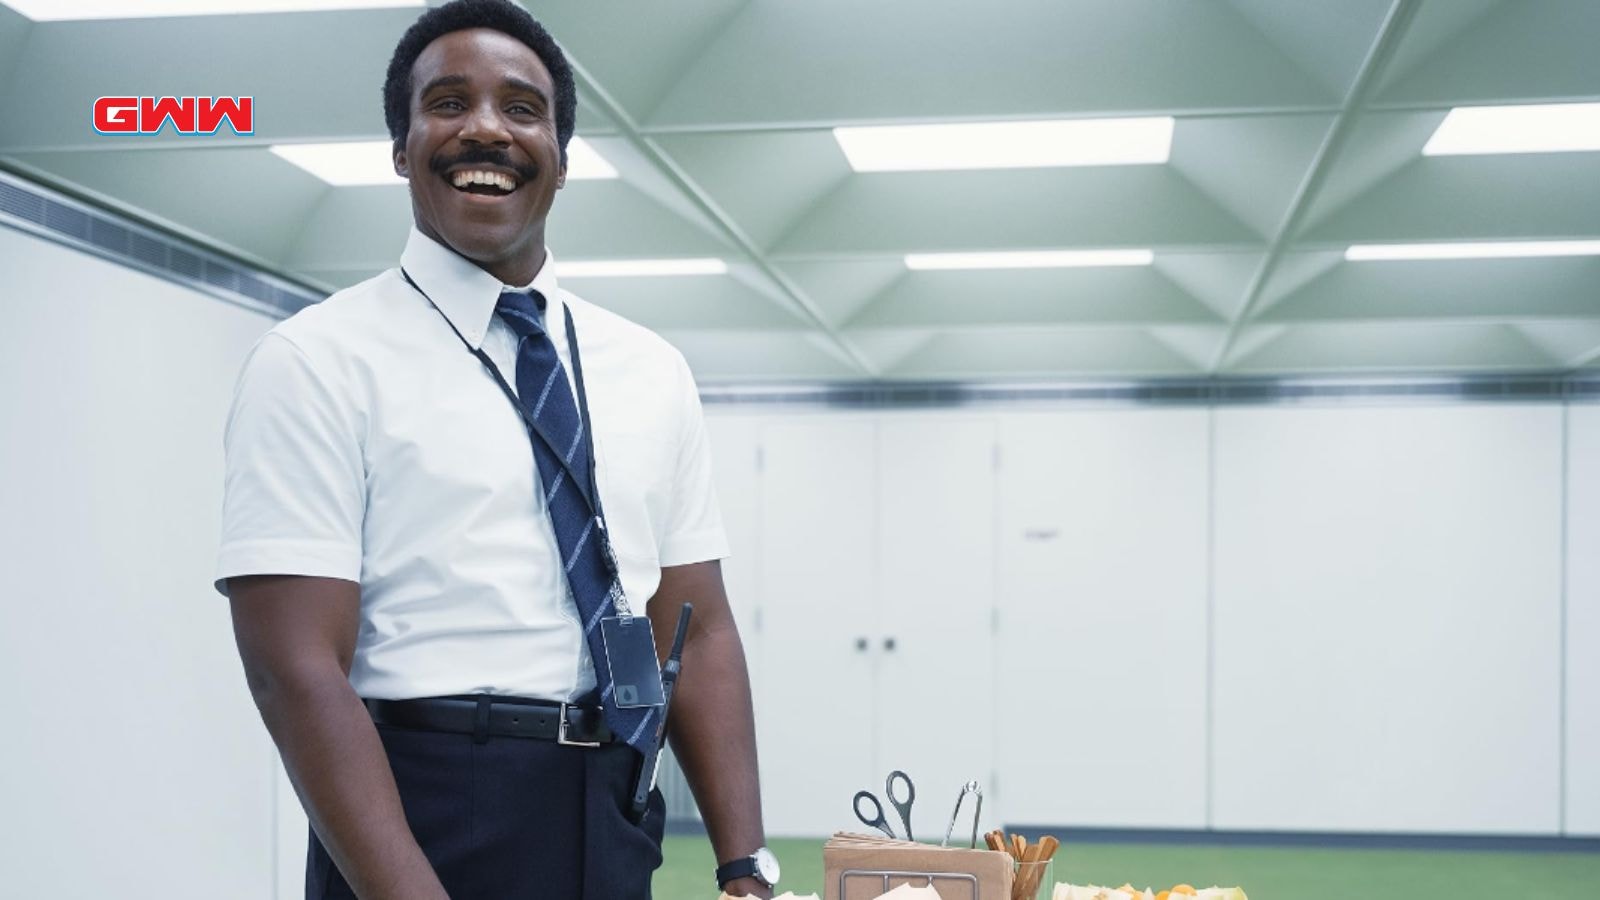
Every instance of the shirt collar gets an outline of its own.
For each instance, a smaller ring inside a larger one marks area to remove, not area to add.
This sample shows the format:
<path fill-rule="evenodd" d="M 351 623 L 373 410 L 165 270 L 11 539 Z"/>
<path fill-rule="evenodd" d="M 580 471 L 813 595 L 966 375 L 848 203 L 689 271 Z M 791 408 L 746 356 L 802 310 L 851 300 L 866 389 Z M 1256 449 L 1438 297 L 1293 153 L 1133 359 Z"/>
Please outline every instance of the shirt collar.
<path fill-rule="evenodd" d="M 471 261 L 427 236 L 413 225 L 401 258 L 403 268 L 474 349 L 481 347 L 501 292 L 505 290 L 537 290 L 546 300 L 545 319 L 547 332 L 556 333 L 565 326 L 565 312 L 554 270 L 554 259 L 547 247 L 544 263 L 530 284 L 517 287 L 507 286 Z"/>

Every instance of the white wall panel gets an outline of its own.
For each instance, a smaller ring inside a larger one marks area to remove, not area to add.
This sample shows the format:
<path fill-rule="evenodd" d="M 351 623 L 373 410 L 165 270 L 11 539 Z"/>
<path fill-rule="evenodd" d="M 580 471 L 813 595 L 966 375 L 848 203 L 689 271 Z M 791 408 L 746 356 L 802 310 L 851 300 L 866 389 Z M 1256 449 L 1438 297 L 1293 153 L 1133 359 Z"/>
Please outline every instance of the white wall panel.
<path fill-rule="evenodd" d="M 1595 648 L 1600 647 L 1600 405 L 1573 405 L 1568 412 L 1568 481 L 1566 681 L 1566 830 L 1571 833 L 1600 837 L 1600 655 Z"/>
<path fill-rule="evenodd" d="M 8 897 L 270 898 L 273 884 L 273 751 L 244 684 L 225 601 L 211 589 L 221 503 L 223 424 L 237 371 L 249 347 L 271 322 L 205 295 L 0 227 L 5 323 L 0 334 L 0 540 L 6 620 L 0 631 L 0 701 L 8 737 L 0 770 L 0 859 Z"/>
<path fill-rule="evenodd" d="M 304 900 L 309 838 L 309 820 L 278 755 L 274 753 L 276 821 L 275 863 L 277 882 L 276 900 Z"/>
<path fill-rule="evenodd" d="M 999 532 L 1001 630 L 998 644 L 997 733 L 1003 812 L 1009 822 L 1117 827 L 1202 827 L 1205 815 L 1207 411 L 1196 409 L 1106 410 L 1010 415 L 1002 419 Z"/>
<path fill-rule="evenodd" d="M 763 430 L 760 587 L 765 631 L 779 637 L 767 642 L 758 663 L 762 685 L 758 730 L 767 832 L 779 836 L 823 836 L 855 822 L 848 809 L 852 795 L 873 779 L 874 682 L 871 653 L 856 642 L 869 642 L 877 632 L 874 591 L 877 560 L 874 508 L 876 492 L 875 424 L 869 419 L 818 418 L 768 425 Z"/>
<path fill-rule="evenodd" d="M 960 787 L 970 780 L 991 785 L 994 762 L 992 613 L 995 584 L 995 421 L 915 415 L 881 417 L 877 463 L 878 631 L 873 650 L 878 668 L 878 721 L 875 778 L 863 785 L 878 794 L 887 771 L 901 768 L 913 778 L 919 795 L 912 824 L 918 840 L 943 839 Z M 970 836 L 974 800 L 969 799 L 961 828 Z"/>
<path fill-rule="evenodd" d="M 1457 406 L 1441 407 L 1223 409 L 1217 413 L 1215 562 L 1214 825 L 1218 828 L 1553 833 L 1558 829 L 1559 629 L 1561 410 L 1554 406 Z"/>
<path fill-rule="evenodd" d="M 754 661 L 762 655 L 761 630 L 759 626 L 760 586 L 760 473 L 758 463 L 760 448 L 760 420 L 753 417 L 708 415 L 707 424 L 712 450 L 715 481 L 719 504 L 730 545 L 730 556 L 722 562 L 723 579 L 748 660 Z M 752 690 L 758 697 L 761 689 L 759 667 L 751 666 Z"/>

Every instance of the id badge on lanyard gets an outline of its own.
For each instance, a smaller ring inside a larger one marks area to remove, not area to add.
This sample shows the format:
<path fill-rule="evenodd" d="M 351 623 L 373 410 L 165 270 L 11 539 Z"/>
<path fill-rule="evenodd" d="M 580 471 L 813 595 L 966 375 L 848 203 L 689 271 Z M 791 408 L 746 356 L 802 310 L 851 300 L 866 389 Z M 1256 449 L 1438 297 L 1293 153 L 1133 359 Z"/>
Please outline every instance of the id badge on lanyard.
<path fill-rule="evenodd" d="M 602 639 L 613 684 L 613 703 L 622 708 L 660 707 L 665 701 L 660 669 L 650 619 L 632 613 L 621 583 L 620 570 L 604 518 L 595 467 L 595 454 L 580 355 L 573 318 L 569 313 L 565 322 L 584 440 L 589 450 L 588 492 L 578 491 L 588 505 L 597 527 L 603 559 L 611 579 L 609 599 L 618 614 L 601 618 Z M 549 445 L 495 364 L 482 349 L 473 347 L 413 279 L 401 269 L 406 281 L 433 306 L 469 351 L 479 358 L 523 420 L 529 438 Z M 554 452 L 557 459 L 564 458 L 560 452 Z"/>
<path fill-rule="evenodd" d="M 620 570 L 602 514 L 596 513 L 603 556 L 612 575 L 612 601 L 619 614 L 602 618 L 600 626 L 613 686 L 613 702 L 620 708 L 659 707 L 665 705 L 665 693 L 650 618 L 632 614 L 620 580 Z M 576 342 L 573 340 L 574 368 L 581 389 L 581 376 L 576 354 Z M 596 497 L 598 505 L 598 482 L 591 480 Z M 584 412 L 587 431 L 587 409 Z"/>

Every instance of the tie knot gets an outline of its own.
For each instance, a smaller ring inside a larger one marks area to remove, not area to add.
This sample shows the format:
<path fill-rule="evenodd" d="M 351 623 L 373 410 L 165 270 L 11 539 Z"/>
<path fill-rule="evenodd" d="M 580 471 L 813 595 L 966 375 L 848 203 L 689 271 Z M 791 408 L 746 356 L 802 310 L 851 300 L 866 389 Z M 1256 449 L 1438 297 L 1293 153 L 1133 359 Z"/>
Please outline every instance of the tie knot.
<path fill-rule="evenodd" d="M 537 291 L 505 291 L 500 294 L 495 310 L 519 336 L 524 337 L 537 333 L 544 333 L 542 312 L 545 306 L 544 299 Z"/>

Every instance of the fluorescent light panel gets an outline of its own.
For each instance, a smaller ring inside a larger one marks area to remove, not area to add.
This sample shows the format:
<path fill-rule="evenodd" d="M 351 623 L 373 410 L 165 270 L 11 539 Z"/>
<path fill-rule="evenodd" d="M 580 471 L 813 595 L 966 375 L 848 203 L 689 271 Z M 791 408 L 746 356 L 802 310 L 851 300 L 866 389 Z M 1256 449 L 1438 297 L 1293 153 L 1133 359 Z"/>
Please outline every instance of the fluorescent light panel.
<path fill-rule="evenodd" d="M 853 170 L 859 172 L 989 169 L 1165 163 L 1169 159 L 1174 122 L 1171 117 L 1063 120 L 834 128 L 833 133 Z"/>
<path fill-rule="evenodd" d="M 1351 261 L 1441 260 L 1451 259 L 1545 257 L 1600 255 L 1600 240 L 1580 241 L 1542 241 L 1353 245 L 1346 250 L 1345 259 Z"/>
<path fill-rule="evenodd" d="M 578 136 L 572 136 L 568 145 L 567 180 L 585 180 L 614 179 L 619 177 L 618 171 L 608 162 L 588 143 Z"/>
<path fill-rule="evenodd" d="M 585 278 L 708 275 L 718 275 L 727 273 L 727 265 L 723 260 L 714 258 L 681 258 L 677 259 L 644 259 L 555 261 L 554 272 L 559 278 Z"/>
<path fill-rule="evenodd" d="M 320 11 L 344 9 L 424 7 L 426 0 L 0 0 L 5 4 L 35 22 L 96 19 L 114 19 L 249 13 Z"/>
<path fill-rule="evenodd" d="M 335 186 L 400 185 L 408 182 L 394 174 L 390 141 L 368 141 L 319 144 L 274 145 L 270 148 L 272 152 Z M 568 146 L 568 180 L 618 178 L 617 171 L 580 137 L 574 136 Z"/>
<path fill-rule="evenodd" d="M 271 145 L 271 152 L 335 186 L 396 185 L 408 183 L 394 173 L 390 141 L 367 141 L 315 144 Z"/>
<path fill-rule="evenodd" d="M 908 254 L 905 258 L 906 267 L 913 270 L 950 270 L 1133 266 L 1150 265 L 1153 261 L 1153 251 L 1146 249 L 1116 250 L 1072 250 L 965 253 Z"/>
<path fill-rule="evenodd" d="M 1588 151 L 1600 151 L 1600 103 L 1575 103 L 1515 106 L 1463 107 L 1453 108 L 1424 147 L 1424 155 L 1501 154 Z"/>

